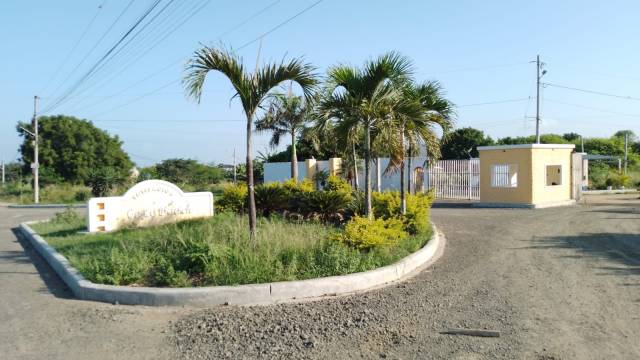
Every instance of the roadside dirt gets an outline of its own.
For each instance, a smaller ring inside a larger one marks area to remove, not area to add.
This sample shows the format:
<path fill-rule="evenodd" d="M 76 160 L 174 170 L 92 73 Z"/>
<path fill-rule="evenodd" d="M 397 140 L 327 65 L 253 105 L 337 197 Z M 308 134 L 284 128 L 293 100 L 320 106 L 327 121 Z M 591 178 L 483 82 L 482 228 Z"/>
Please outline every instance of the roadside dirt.
<path fill-rule="evenodd" d="M 539 210 L 475 209 L 452 206 L 432 209 L 434 221 L 447 236 L 447 247 L 443 256 L 436 264 L 407 282 L 364 294 L 312 302 L 264 307 L 221 307 L 202 309 L 130 307 L 72 300 L 68 292 L 46 265 L 12 234 L 10 228 L 25 220 L 46 217 L 56 211 L 0 209 L 0 338 L 0 354 L 7 359 L 48 359 L 113 358 L 152 359 L 287 358 L 335 359 L 349 358 L 434 359 L 640 359 L 640 248 L 640 201 L 637 195 L 589 196 L 583 206 Z M 439 334 L 448 328 L 475 328 L 501 331 L 499 338 L 483 338 Z"/>

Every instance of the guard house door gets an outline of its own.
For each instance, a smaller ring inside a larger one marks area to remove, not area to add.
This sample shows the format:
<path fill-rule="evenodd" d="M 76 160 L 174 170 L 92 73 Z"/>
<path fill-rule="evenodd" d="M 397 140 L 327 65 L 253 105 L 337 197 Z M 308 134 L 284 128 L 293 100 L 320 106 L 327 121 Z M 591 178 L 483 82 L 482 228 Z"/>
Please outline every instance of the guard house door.
<path fill-rule="evenodd" d="M 442 160 L 433 162 L 429 164 L 425 181 L 427 188 L 434 190 L 436 198 L 447 199 L 456 199 L 479 200 L 480 196 L 480 163 L 479 159 L 464 159 L 460 160 Z"/>

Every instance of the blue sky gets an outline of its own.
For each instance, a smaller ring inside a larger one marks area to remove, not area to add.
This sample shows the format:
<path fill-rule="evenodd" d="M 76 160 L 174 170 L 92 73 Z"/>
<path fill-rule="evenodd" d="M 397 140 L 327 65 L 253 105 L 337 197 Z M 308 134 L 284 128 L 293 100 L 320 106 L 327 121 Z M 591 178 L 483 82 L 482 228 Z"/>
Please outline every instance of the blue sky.
<path fill-rule="evenodd" d="M 417 80 L 436 79 L 443 84 L 450 99 L 458 105 L 457 127 L 474 126 L 495 137 L 527 135 L 534 133 L 535 98 L 535 66 L 529 63 L 539 52 L 548 72 L 543 81 L 570 87 L 640 98 L 639 28 L 637 21 L 640 5 L 637 1 L 402 1 L 364 0 L 352 1 L 326 0 L 263 38 L 261 61 L 278 60 L 285 56 L 303 56 L 318 67 L 319 74 L 335 63 L 359 64 L 388 50 L 397 50 L 415 61 Z M 317 1 L 313 0 L 212 1 L 188 21 L 147 53 L 146 47 L 183 14 L 198 4 L 197 0 L 176 0 L 176 15 L 154 32 L 150 32 L 146 41 L 111 62 L 79 91 L 52 112 L 72 115 L 94 121 L 96 125 L 120 136 L 136 164 L 145 165 L 170 157 L 194 158 L 206 162 L 230 162 L 235 147 L 240 160 L 244 155 L 244 116 L 236 101 L 230 101 L 232 91 L 228 82 L 220 75 L 209 76 L 201 105 L 185 97 L 180 82 L 184 60 L 202 43 L 242 46 Z M 0 159 L 15 160 L 19 139 L 14 129 L 17 121 L 30 119 L 34 94 L 42 97 L 41 109 L 45 109 L 110 47 L 153 0 L 136 0 L 92 53 L 88 53 L 130 1 L 121 0 L 51 1 L 7 1 L 0 2 L 0 100 Z M 577 132 L 587 136 L 609 136 L 618 129 L 630 129 L 640 134 L 640 101 L 599 95 L 554 87 L 543 88 L 542 132 Z M 258 49 L 258 41 L 239 51 L 249 68 L 254 68 Z M 258 152 L 267 149 L 268 137 L 258 136 L 255 147 Z M 70 52 L 95 14 L 95 20 L 74 51 Z M 266 10 L 243 25 L 244 20 L 268 6 Z M 480 103 L 510 101 L 486 106 Z"/>

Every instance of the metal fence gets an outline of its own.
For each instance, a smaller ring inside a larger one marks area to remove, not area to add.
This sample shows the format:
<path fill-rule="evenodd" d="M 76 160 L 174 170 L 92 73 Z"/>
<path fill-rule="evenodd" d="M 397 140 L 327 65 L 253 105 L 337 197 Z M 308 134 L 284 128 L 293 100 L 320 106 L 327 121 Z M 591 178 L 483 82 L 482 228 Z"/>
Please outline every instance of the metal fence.
<path fill-rule="evenodd" d="M 434 189 L 436 198 L 447 199 L 455 199 L 480 200 L 480 163 L 479 159 L 470 159 L 468 160 L 441 160 L 429 164 L 425 178 L 425 186 L 429 189 Z"/>

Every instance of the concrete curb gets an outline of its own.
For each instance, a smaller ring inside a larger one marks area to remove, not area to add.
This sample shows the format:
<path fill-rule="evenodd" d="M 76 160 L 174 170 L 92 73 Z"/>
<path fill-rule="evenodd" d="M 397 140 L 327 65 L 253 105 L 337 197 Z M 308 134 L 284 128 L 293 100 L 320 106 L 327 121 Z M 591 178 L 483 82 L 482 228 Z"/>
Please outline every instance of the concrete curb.
<path fill-rule="evenodd" d="M 63 209 L 71 207 L 72 208 L 85 208 L 88 206 L 85 204 L 23 204 L 10 204 L 6 206 L 9 208 L 16 208 L 39 209 L 37 208 L 46 209 Z"/>
<path fill-rule="evenodd" d="M 423 248 L 393 264 L 366 272 L 337 276 L 305 280 L 242 285 L 192 288 L 160 288 L 117 286 L 97 284 L 87 280 L 70 264 L 68 260 L 53 248 L 28 225 L 38 222 L 34 221 L 20 224 L 20 230 L 38 252 L 49 264 L 78 299 L 133 305 L 164 306 L 176 306 L 187 305 L 200 306 L 223 305 L 265 305 L 331 296 L 344 295 L 374 289 L 390 283 L 404 280 L 414 275 L 438 259 L 443 253 L 446 240 L 443 234 L 433 225 L 433 236 Z"/>
<path fill-rule="evenodd" d="M 636 189 L 621 189 L 617 190 L 583 190 L 582 193 L 584 195 L 597 195 L 616 194 L 631 194 L 636 193 L 639 191 Z"/>

